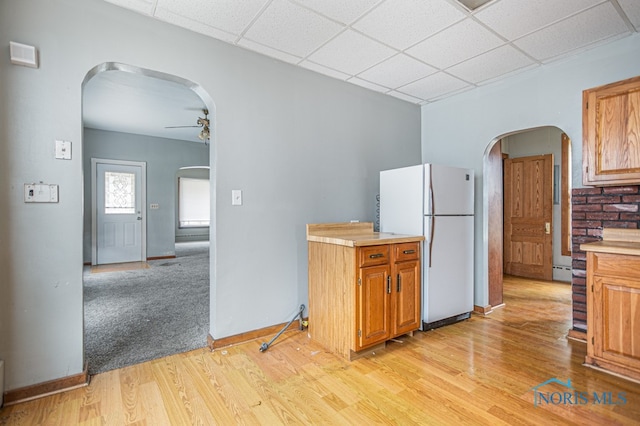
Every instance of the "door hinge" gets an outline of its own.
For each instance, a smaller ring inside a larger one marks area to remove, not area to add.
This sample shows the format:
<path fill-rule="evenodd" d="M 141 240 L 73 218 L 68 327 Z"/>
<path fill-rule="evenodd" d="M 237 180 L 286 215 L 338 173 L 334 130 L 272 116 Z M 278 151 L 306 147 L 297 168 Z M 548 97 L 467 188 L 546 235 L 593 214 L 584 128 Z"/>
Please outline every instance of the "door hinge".
<path fill-rule="evenodd" d="M 362 335 L 361 329 L 359 329 L 358 332 L 358 337 L 361 337 Z"/>
<path fill-rule="evenodd" d="M 358 278 L 358 285 L 361 286 L 362 284 L 361 278 Z"/>
<path fill-rule="evenodd" d="M 594 338 L 593 336 L 591 340 L 593 346 L 595 343 Z"/>
<path fill-rule="evenodd" d="M 589 108 L 589 104 L 590 103 L 586 102 L 586 107 L 587 111 Z"/>
<path fill-rule="evenodd" d="M 592 283 L 591 287 L 591 291 L 594 292 L 594 287 Z"/>

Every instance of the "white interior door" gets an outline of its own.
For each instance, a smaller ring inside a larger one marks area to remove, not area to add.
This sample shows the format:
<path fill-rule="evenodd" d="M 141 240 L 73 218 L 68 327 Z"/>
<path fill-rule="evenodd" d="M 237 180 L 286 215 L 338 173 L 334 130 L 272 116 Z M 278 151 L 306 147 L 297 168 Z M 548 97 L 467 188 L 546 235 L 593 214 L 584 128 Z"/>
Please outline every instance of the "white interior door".
<path fill-rule="evenodd" d="M 94 174 L 93 196 L 94 200 L 94 228 L 92 233 L 94 237 L 94 249 L 93 264 L 101 264 L 130 262 L 146 260 L 144 207 L 144 163 L 124 162 L 112 162 L 94 159 L 92 163 Z"/>

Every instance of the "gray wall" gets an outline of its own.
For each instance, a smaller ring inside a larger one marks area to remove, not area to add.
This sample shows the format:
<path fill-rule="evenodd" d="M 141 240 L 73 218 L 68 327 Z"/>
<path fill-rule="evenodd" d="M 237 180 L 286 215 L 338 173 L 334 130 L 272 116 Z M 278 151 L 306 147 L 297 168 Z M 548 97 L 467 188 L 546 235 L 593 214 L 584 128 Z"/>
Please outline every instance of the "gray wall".
<path fill-rule="evenodd" d="M 213 224 L 211 231 L 211 336 L 219 338 L 287 321 L 307 298 L 307 253 L 305 235 L 305 223 L 374 219 L 379 170 L 420 163 L 420 109 L 415 105 L 285 64 L 215 40 L 147 18 L 100 0 L 0 0 L 0 8 L 0 94 L 0 284 L 0 356 L 5 362 L 6 391 L 79 373 L 83 367 L 82 268 L 83 256 L 83 196 L 82 83 L 90 69 L 105 62 L 118 62 L 175 75 L 199 84 L 215 103 L 208 108 L 213 112 L 215 132 L 210 152 Z M 24 204 L 23 183 L 40 181 L 61 186 L 59 204 Z M 39 70 L 9 64 L 9 40 L 38 46 L 41 63 Z M 54 139 L 73 141 L 73 160 L 54 159 Z M 244 205 L 231 207 L 231 189 L 243 189 Z"/>
<path fill-rule="evenodd" d="M 481 306 L 488 305 L 487 218 L 486 190 L 483 186 L 483 167 L 486 154 L 496 140 L 515 132 L 545 126 L 554 126 L 564 131 L 572 139 L 572 180 L 574 188 L 582 186 L 582 90 L 635 76 L 640 74 L 640 35 L 635 34 L 604 46 L 588 50 L 577 56 L 521 73 L 501 82 L 489 85 L 422 107 L 422 157 L 424 161 L 468 167 L 476 170 L 475 264 L 475 304 Z"/>
<path fill-rule="evenodd" d="M 84 156 L 83 163 L 85 187 L 84 192 L 84 229 L 83 238 L 84 244 L 83 259 L 85 263 L 91 261 L 91 158 L 118 160 L 142 161 L 147 163 L 147 257 L 169 256 L 175 254 L 176 223 L 177 179 L 176 175 L 181 167 L 192 166 L 208 166 L 209 154 L 209 147 L 201 143 L 182 141 L 84 128 Z M 148 209 L 151 203 L 159 204 L 160 209 Z"/>

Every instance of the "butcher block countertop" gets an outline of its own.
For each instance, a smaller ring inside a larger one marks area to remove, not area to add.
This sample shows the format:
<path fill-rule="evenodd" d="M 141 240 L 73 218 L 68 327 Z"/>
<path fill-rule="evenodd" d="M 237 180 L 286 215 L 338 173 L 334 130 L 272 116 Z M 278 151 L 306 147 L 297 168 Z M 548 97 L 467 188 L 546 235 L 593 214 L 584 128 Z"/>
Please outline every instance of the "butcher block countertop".
<path fill-rule="evenodd" d="M 603 240 L 590 243 L 585 243 L 580 245 L 581 250 L 589 252 L 594 252 L 631 255 L 640 255 L 640 230 L 636 229 L 625 229 L 605 228 L 603 231 Z"/>
<path fill-rule="evenodd" d="M 346 223 L 337 223 L 307 224 L 307 241 L 317 242 L 352 247 L 368 246 L 384 244 L 390 244 L 421 241 L 424 240 L 424 236 L 417 236 L 389 233 L 373 232 L 373 222 L 350 222 Z"/>

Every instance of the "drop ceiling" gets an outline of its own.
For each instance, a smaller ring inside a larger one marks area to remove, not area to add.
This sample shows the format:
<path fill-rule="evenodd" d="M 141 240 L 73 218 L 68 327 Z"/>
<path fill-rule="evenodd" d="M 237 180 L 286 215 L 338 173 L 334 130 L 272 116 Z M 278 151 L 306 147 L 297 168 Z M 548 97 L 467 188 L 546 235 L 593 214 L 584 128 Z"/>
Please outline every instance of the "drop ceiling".
<path fill-rule="evenodd" d="M 640 30 L 640 0 L 493 0 L 472 12 L 455 0 L 113 0 L 106 1 L 169 23 L 305 68 L 419 104 L 427 103 L 584 50 L 631 34 Z"/>
<path fill-rule="evenodd" d="M 545 64 L 630 35 L 640 30 L 640 0 L 493 0 L 471 11 L 455 0 L 104 0 L 113 4 L 285 62 L 417 104 L 426 104 Z M 198 109 L 203 107 L 189 104 L 182 106 Z M 197 121 L 197 115 L 192 113 L 191 121 Z"/>

